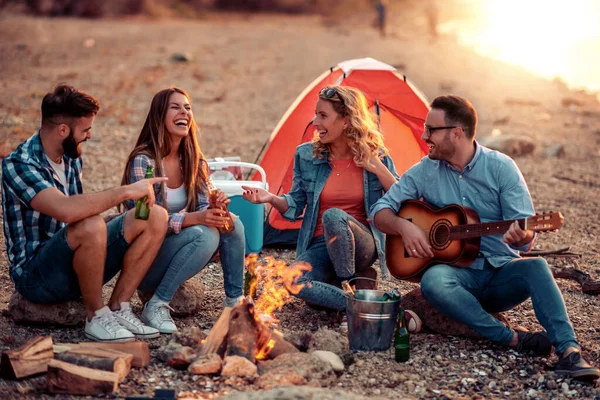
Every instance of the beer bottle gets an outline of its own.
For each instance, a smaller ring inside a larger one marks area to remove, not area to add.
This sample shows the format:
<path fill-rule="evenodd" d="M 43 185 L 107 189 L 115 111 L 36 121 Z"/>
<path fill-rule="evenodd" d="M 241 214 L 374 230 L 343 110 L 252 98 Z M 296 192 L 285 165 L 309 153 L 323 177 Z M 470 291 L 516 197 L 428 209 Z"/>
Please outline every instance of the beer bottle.
<path fill-rule="evenodd" d="M 247 269 L 244 278 L 244 283 L 243 292 L 244 296 L 249 296 L 253 299 L 256 299 L 257 288 L 258 284 L 258 278 L 256 274 L 256 268 L 257 254 L 252 254 L 247 257 Z"/>
<path fill-rule="evenodd" d="M 229 212 L 226 204 L 222 202 L 217 202 L 217 192 L 218 191 L 214 190 L 210 192 L 210 204 L 211 208 L 215 209 L 219 209 L 225 212 L 226 214 L 227 221 L 223 227 L 218 227 L 219 232 L 223 233 L 227 233 L 232 232 L 235 228 L 231 215 Z"/>
<path fill-rule="evenodd" d="M 135 218 L 143 220 L 148 220 L 149 216 L 150 210 L 145 202 L 148 199 L 146 195 L 137 201 L 136 205 Z M 152 165 L 148 165 L 146 170 L 145 177 L 147 179 L 153 177 L 154 173 L 154 168 Z"/>
<path fill-rule="evenodd" d="M 396 362 L 404 362 L 408 361 L 410 357 L 409 346 L 409 333 L 407 327 L 405 313 L 404 309 L 400 308 L 397 328 L 395 332 L 394 341 L 395 356 L 394 357 Z"/>

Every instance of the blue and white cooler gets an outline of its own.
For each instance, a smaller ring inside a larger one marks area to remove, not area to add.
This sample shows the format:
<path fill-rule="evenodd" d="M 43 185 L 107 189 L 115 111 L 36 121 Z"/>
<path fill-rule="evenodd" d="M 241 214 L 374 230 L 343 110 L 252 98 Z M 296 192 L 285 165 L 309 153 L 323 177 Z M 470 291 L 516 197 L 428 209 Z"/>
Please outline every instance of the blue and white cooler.
<path fill-rule="evenodd" d="M 268 185 L 266 181 L 266 174 L 263 168 L 255 164 L 237 161 L 209 161 L 208 164 L 211 171 L 211 179 L 216 188 L 223 190 L 231 201 L 228 207 L 230 211 L 239 217 L 244 226 L 246 246 L 246 254 L 254 253 L 258 253 L 262 250 L 263 244 L 265 205 L 261 204 L 253 204 L 243 199 L 242 195 L 244 191 L 241 186 L 253 187 L 268 190 Z M 235 180 L 232 174 L 222 173 L 218 171 L 224 171 L 229 167 L 237 167 L 258 170 L 261 176 L 261 181 Z"/>

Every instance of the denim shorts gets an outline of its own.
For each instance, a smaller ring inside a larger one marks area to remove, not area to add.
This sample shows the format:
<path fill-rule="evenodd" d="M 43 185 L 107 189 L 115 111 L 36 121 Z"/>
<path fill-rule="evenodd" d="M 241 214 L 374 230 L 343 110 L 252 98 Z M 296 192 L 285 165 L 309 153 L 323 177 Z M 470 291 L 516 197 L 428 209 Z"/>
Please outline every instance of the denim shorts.
<path fill-rule="evenodd" d="M 28 300 L 38 303 L 56 303 L 79 299 L 81 295 L 78 279 L 73 267 L 73 260 L 74 252 L 67 240 L 67 226 L 57 232 L 53 237 L 42 244 L 33 257 L 23 267 L 23 274 L 14 281 L 16 290 Z M 129 245 L 124 236 L 124 223 L 125 213 L 107 222 L 107 255 L 105 263 L 103 282 L 107 282 L 115 276 L 122 268 L 122 262 Z"/>

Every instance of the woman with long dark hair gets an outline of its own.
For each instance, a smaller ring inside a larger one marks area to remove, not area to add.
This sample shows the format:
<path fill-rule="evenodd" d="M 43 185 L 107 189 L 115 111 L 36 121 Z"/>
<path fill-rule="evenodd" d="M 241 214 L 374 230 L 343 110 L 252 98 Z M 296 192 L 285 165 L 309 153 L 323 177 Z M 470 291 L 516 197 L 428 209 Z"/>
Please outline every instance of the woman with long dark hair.
<path fill-rule="evenodd" d="M 218 228 L 224 228 L 229 220 L 223 211 L 216 208 L 209 208 L 209 195 L 214 188 L 209 178 L 207 162 L 198 144 L 198 128 L 194 120 L 190 98 L 184 90 L 177 88 L 170 88 L 159 91 L 153 98 L 149 112 L 134 149 L 129 156 L 122 179 L 124 185 L 143 179 L 148 166 L 154 167 L 154 175 L 168 177 L 168 181 L 155 190 L 156 204 L 168 209 L 169 215 L 169 227 L 167 236 L 154 262 L 138 289 L 144 292 L 154 292 L 152 298 L 145 304 L 141 319 L 147 324 L 158 329 L 163 333 L 174 333 L 177 329 L 169 313 L 169 303 L 178 287 L 184 282 L 198 273 L 211 259 L 219 249 L 223 269 L 226 307 L 236 306 L 242 296 L 245 243 L 244 228 L 239 218 L 234 216 L 234 231 L 222 234 Z M 227 196 L 220 190 L 216 190 L 217 202 L 228 203 Z M 135 208 L 135 202 L 129 201 L 124 204 L 126 208 Z"/>

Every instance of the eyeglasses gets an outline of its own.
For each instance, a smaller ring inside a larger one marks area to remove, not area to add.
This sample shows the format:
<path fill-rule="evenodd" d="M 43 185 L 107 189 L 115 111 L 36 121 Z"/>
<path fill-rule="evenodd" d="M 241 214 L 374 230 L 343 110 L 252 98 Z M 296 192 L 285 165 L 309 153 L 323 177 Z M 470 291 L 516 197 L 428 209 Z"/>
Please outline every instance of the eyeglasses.
<path fill-rule="evenodd" d="M 326 87 L 322 89 L 321 90 L 319 94 L 323 96 L 328 99 L 332 98 L 333 96 L 337 94 L 338 98 L 339 98 L 342 105 L 342 106 L 346 106 L 343 98 L 334 87 Z"/>
<path fill-rule="evenodd" d="M 428 125 L 424 125 L 424 133 L 427 133 L 430 137 L 432 133 L 438 130 L 451 129 L 458 127 L 456 126 L 449 126 L 433 127 Z"/>

